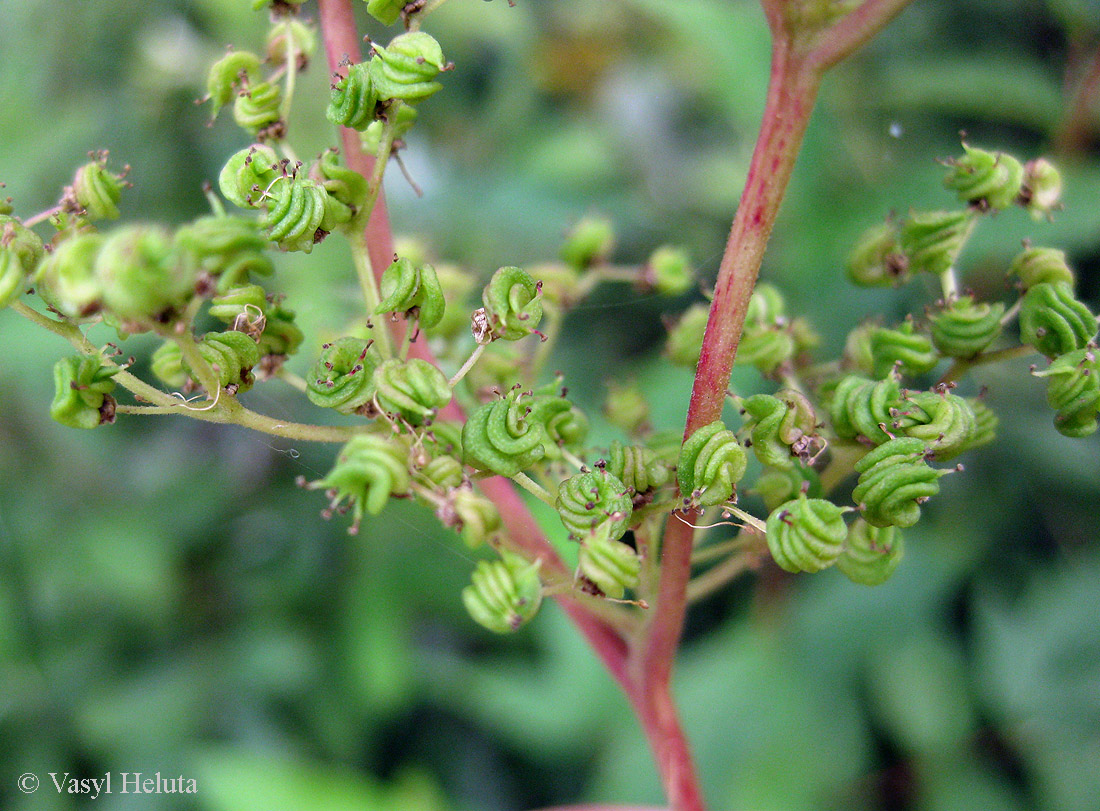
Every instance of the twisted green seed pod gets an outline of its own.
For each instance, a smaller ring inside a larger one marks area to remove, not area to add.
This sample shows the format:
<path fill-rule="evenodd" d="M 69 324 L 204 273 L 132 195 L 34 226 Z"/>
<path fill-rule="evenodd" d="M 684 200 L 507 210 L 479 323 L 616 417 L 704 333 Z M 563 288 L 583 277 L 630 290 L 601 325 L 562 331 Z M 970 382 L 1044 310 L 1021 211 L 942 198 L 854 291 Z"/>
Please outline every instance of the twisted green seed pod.
<path fill-rule="evenodd" d="M 844 509 L 824 499 L 809 499 L 803 494 L 797 498 L 782 504 L 770 513 L 766 522 L 766 542 L 776 563 L 787 572 L 817 572 L 833 564 L 841 554 L 848 531 L 843 518 Z"/>
<path fill-rule="evenodd" d="M 451 391 L 446 377 L 438 368 L 424 360 L 416 359 L 405 361 L 390 359 L 381 363 L 373 372 L 373 387 L 376 391 L 377 403 L 385 412 L 396 415 L 413 425 L 430 423 L 439 409 L 451 401 Z"/>
<path fill-rule="evenodd" d="M 791 361 L 797 352 L 795 337 L 788 328 L 781 326 L 769 326 L 757 324 L 746 321 L 734 363 L 741 366 L 750 365 L 757 367 L 763 374 L 770 374 Z"/>
<path fill-rule="evenodd" d="M 880 585 L 890 577 L 903 558 L 904 550 L 902 535 L 896 527 L 874 527 L 861 518 L 857 518 L 850 527 L 843 551 L 836 561 L 836 567 L 854 583 L 870 586 Z"/>
<path fill-rule="evenodd" d="M 552 446 L 548 448 L 547 459 L 558 459 L 562 457 L 559 448 L 577 449 L 588 435 L 589 422 L 584 412 L 575 406 L 571 406 L 568 410 L 560 411 L 551 414 L 546 421 L 547 434 Z"/>
<path fill-rule="evenodd" d="M 260 352 L 255 340 L 242 332 L 230 330 L 222 333 L 207 333 L 198 344 L 199 351 L 215 373 L 221 386 L 232 391 L 244 391 L 254 383 L 252 369 L 260 362 Z"/>
<path fill-rule="evenodd" d="M 251 273 L 263 276 L 271 275 L 274 266 L 264 252 L 268 244 L 257 222 L 249 217 L 209 216 L 199 218 L 177 230 L 173 239 L 183 263 L 191 266 L 195 275 L 216 279 L 215 290 L 225 295 L 231 288 L 247 285 Z"/>
<path fill-rule="evenodd" d="M 559 487 L 555 505 L 562 523 L 569 531 L 571 537 L 583 539 L 601 525 L 609 524 L 608 535 L 614 541 L 621 537 L 629 526 L 632 513 L 632 503 L 626 485 L 602 467 L 595 470 L 579 473 L 562 482 Z"/>
<path fill-rule="evenodd" d="M 671 363 L 693 369 L 698 365 L 705 328 L 709 317 L 709 306 L 699 303 L 691 306 L 684 312 L 674 326 L 670 328 L 665 352 Z"/>
<path fill-rule="evenodd" d="M 406 4 L 406 0 L 366 0 L 368 13 L 384 25 L 393 25 L 401 18 L 401 14 Z"/>
<path fill-rule="evenodd" d="M 873 374 L 874 361 L 871 346 L 871 336 L 881 327 L 873 321 L 866 321 L 851 330 L 847 335 L 843 355 L 843 367 L 854 369 L 868 376 Z"/>
<path fill-rule="evenodd" d="M 269 305 L 264 317 L 264 326 L 259 342 L 260 353 L 270 360 L 272 356 L 281 357 L 292 355 L 298 350 L 304 338 L 302 331 L 295 323 L 295 312 L 277 301 Z"/>
<path fill-rule="evenodd" d="M 736 490 L 735 484 L 743 477 L 747 464 L 747 455 L 734 434 L 718 420 L 695 431 L 682 447 L 677 467 L 677 475 L 680 492 L 694 504 L 709 506 L 720 504 L 731 499 Z"/>
<path fill-rule="evenodd" d="M 897 367 L 903 375 L 914 376 L 930 371 L 937 364 L 939 357 L 933 348 L 932 341 L 927 335 L 917 332 L 914 324 L 910 319 L 893 329 L 885 328 L 876 329 L 870 336 L 870 345 L 873 361 L 873 372 L 875 377 L 884 377 Z"/>
<path fill-rule="evenodd" d="M 443 318 L 446 307 L 446 300 L 434 268 L 430 264 L 416 265 L 406 258 L 398 258 L 384 271 L 380 280 L 380 292 L 382 300 L 374 313 L 403 312 L 406 318 L 413 317 L 414 311 L 420 325 L 426 328 L 435 327 Z"/>
<path fill-rule="evenodd" d="M 502 267 L 496 271 L 484 289 L 482 298 L 486 317 L 493 337 L 511 341 L 518 340 L 536 331 L 542 317 L 541 287 L 529 274 L 517 267 Z"/>
<path fill-rule="evenodd" d="M 419 325 L 432 337 L 438 337 L 448 341 L 456 339 L 463 334 L 469 334 L 471 324 L 470 313 L 475 308 L 467 303 L 468 297 L 476 285 L 476 280 L 472 275 L 453 265 L 446 264 L 434 266 L 441 288 L 444 292 L 445 309 L 442 317 L 438 323 L 429 328 Z"/>
<path fill-rule="evenodd" d="M 469 614 L 476 622 L 494 633 L 502 634 L 516 632 L 537 613 L 542 600 L 542 585 L 538 574 L 539 562 L 528 563 L 525 559 L 503 550 L 499 561 L 479 561 L 473 574 L 471 584 L 462 590 L 462 600 Z"/>
<path fill-rule="evenodd" d="M 39 262 L 44 254 L 44 247 L 41 239 L 32 231 L 10 216 L 0 214 L 0 309 L 5 307 L 25 291 L 30 284 L 32 275 L 36 272 Z"/>
<path fill-rule="evenodd" d="M 340 510 L 344 501 L 348 501 L 354 518 L 348 534 L 356 534 L 364 511 L 372 515 L 378 515 L 392 496 L 405 496 L 408 492 L 410 478 L 406 463 L 408 447 L 396 437 L 371 434 L 362 434 L 354 437 L 343 447 L 333 467 L 324 479 L 305 485 L 309 489 L 325 489 L 330 497 L 330 510 Z"/>
<path fill-rule="evenodd" d="M 113 423 L 115 418 L 115 401 L 110 393 L 116 386 L 113 376 L 120 369 L 105 366 L 99 357 L 79 355 L 59 360 L 54 367 L 55 394 L 50 408 L 50 417 L 63 425 L 74 428 L 91 429 L 103 424 Z"/>
<path fill-rule="evenodd" d="M 266 231 L 269 240 L 285 251 L 311 252 L 314 245 L 325 234 L 321 227 L 326 214 L 328 196 L 322 187 L 306 177 L 286 176 L 283 181 L 273 183 L 265 193 L 265 205 L 268 210 L 261 223 Z"/>
<path fill-rule="evenodd" d="M 438 511 L 437 515 L 445 525 L 457 529 L 466 546 L 472 549 L 484 544 L 499 534 L 502 524 L 500 513 L 492 501 L 476 492 L 467 484 L 451 491 L 447 504 Z"/>
<path fill-rule="evenodd" d="M 94 160 L 77 169 L 71 186 L 66 188 L 62 203 L 68 209 L 89 220 L 117 219 L 120 215 L 118 206 L 123 188 L 129 185 L 124 178 L 130 167 L 125 167 L 122 173 L 116 174 L 106 169 L 107 153 L 103 152 L 98 154 Z"/>
<path fill-rule="evenodd" d="M 461 485 L 464 479 L 462 463 L 454 457 L 445 455 L 431 458 L 425 465 L 419 467 L 418 474 L 420 478 L 435 489 L 439 490 L 448 491 Z"/>
<path fill-rule="evenodd" d="M 231 156 L 219 174 L 219 189 L 225 198 L 241 208 L 255 208 L 263 205 L 264 191 L 282 174 L 279 158 L 271 147 L 261 144 L 255 144 L 247 148 L 240 150 Z"/>
<path fill-rule="evenodd" d="M 890 376 L 878 381 L 872 381 L 857 375 L 848 375 L 838 383 L 828 403 L 828 408 L 834 429 L 839 438 L 854 439 L 862 437 L 877 445 L 888 441 L 891 437 L 881 426 L 891 424 L 896 410 L 901 406 L 901 392 L 896 377 Z"/>
<path fill-rule="evenodd" d="M 190 370 L 185 366 L 181 350 L 178 344 L 169 340 L 161 344 L 153 353 L 150 359 L 150 368 L 155 377 L 167 385 L 177 389 L 183 388 L 189 380 Z"/>
<path fill-rule="evenodd" d="M 1023 297 L 1019 317 L 1021 340 L 1050 358 L 1084 348 L 1097 332 L 1097 321 L 1086 305 L 1075 298 L 1072 288 L 1067 284 L 1040 283 L 1031 287 Z"/>
<path fill-rule="evenodd" d="M 604 523 L 583 537 L 578 556 L 578 572 L 582 581 L 582 589 L 589 590 L 594 586 L 598 594 L 615 599 L 622 599 L 627 589 L 634 589 L 638 585 L 642 559 L 630 546 L 614 538 L 610 524 Z"/>
<path fill-rule="evenodd" d="M 742 411 L 747 417 L 742 430 L 750 433 L 752 450 L 759 460 L 766 465 L 783 469 L 793 467 L 796 457 L 807 461 L 824 447 L 824 442 L 817 433 L 817 417 L 812 405 L 804 395 L 791 389 L 783 389 L 774 396 L 765 394 L 754 395 L 741 402 Z"/>
<path fill-rule="evenodd" d="M 340 78 L 333 84 L 329 104 L 326 110 L 326 117 L 336 125 L 362 131 L 374 120 L 377 111 L 378 97 L 375 91 L 368 61 L 348 66 L 347 76 Z"/>
<path fill-rule="evenodd" d="M 909 261 L 909 269 L 913 272 L 927 272 L 939 275 L 949 270 L 953 265 L 972 228 L 973 214 L 967 211 L 912 212 L 901 225 L 900 247 Z"/>
<path fill-rule="evenodd" d="M 442 89 L 442 85 L 434 80 L 446 66 L 440 44 L 430 35 L 422 31 L 403 33 L 395 38 L 385 48 L 375 45 L 375 53 L 369 64 L 371 79 L 378 98 L 385 100 L 395 99 L 410 103 L 416 103 L 425 99 Z"/>
<path fill-rule="evenodd" d="M 688 292 L 695 285 L 695 274 L 689 254 L 686 249 L 668 245 L 662 245 L 652 252 L 644 266 L 642 277 L 646 285 L 665 295 L 676 296 Z"/>
<path fill-rule="evenodd" d="M 965 359 L 972 358 L 992 344 L 1002 331 L 1001 318 L 1004 312 L 1004 305 L 998 302 L 993 304 L 975 302 L 972 296 L 962 296 L 948 302 L 940 309 L 929 316 L 932 343 L 942 355 Z"/>
<path fill-rule="evenodd" d="M 918 438 L 924 443 L 931 456 L 939 461 L 950 459 L 970 447 L 970 438 L 975 428 L 975 416 L 967 400 L 947 392 L 919 391 L 906 395 L 891 426 L 906 436 Z"/>
<path fill-rule="evenodd" d="M 944 181 L 945 188 L 957 190 L 959 200 L 983 209 L 1003 210 L 1017 201 L 1024 182 L 1024 167 L 1015 157 L 1002 152 L 991 152 L 971 147 L 964 142 L 964 156 L 947 162 L 951 168 Z"/>
<path fill-rule="evenodd" d="M 342 413 L 350 414 L 370 403 L 375 393 L 373 372 L 382 361 L 381 355 L 371 341 L 346 336 L 323 346 L 318 360 L 307 376 L 307 398 L 317 406 L 333 408 Z"/>
<path fill-rule="evenodd" d="M 311 58 L 315 52 L 318 44 L 316 28 L 307 25 L 294 17 L 277 22 L 269 31 L 265 40 L 265 51 L 268 63 L 278 66 L 286 66 L 289 62 L 290 47 L 292 43 L 297 71 L 304 71 L 308 66 Z"/>
<path fill-rule="evenodd" d="M 418 117 L 417 109 L 407 104 L 402 104 L 395 109 L 391 106 L 386 108 L 380 113 L 381 117 L 371 121 L 361 132 L 360 139 L 361 149 L 369 154 L 374 155 L 378 154 L 382 144 L 384 130 L 388 125 L 393 131 L 393 149 L 397 149 L 403 145 L 403 140 L 415 123 Z"/>
<path fill-rule="evenodd" d="M 613 476 L 622 482 L 629 492 L 637 496 L 643 496 L 662 486 L 670 479 L 671 467 L 660 460 L 655 452 L 642 446 L 626 446 L 616 441 L 611 443 L 605 469 Z"/>
<path fill-rule="evenodd" d="M 182 309 L 195 290 L 195 273 L 193 268 L 179 261 L 170 234 L 159 226 L 138 224 L 120 227 L 103 241 L 96 255 L 94 268 L 104 304 L 110 313 L 129 325 L 148 326 L 154 322 L 163 322 Z"/>
<path fill-rule="evenodd" d="M 606 261 L 614 248 L 615 242 L 614 226 L 610 220 L 604 217 L 590 216 L 581 219 L 571 228 L 559 252 L 559 256 L 562 260 L 578 270 L 583 270 Z"/>
<path fill-rule="evenodd" d="M 338 150 L 329 149 L 323 152 L 310 170 L 310 176 L 322 186 L 330 197 L 349 209 L 352 214 L 364 206 L 368 192 L 368 182 L 361 174 L 343 165 Z"/>
<path fill-rule="evenodd" d="M 820 476 L 811 468 L 796 464 L 786 469 L 767 469 L 759 476 L 754 485 L 748 492 L 760 496 L 769 512 L 773 511 L 780 505 L 795 498 L 804 493 L 811 498 L 817 498 L 821 493 Z"/>
<path fill-rule="evenodd" d="M 280 85 L 265 81 L 259 81 L 251 84 L 237 96 L 234 102 L 233 115 L 235 122 L 242 128 L 261 141 L 271 138 L 279 139 L 285 132 L 285 123 L 281 121 L 282 90 Z"/>
<path fill-rule="evenodd" d="M 1025 172 L 1023 187 L 1019 199 L 1029 211 L 1033 219 L 1039 220 L 1048 217 L 1059 204 L 1062 192 L 1062 180 L 1059 170 L 1049 161 L 1043 158 L 1038 158 L 1027 163 L 1024 168 Z"/>
<path fill-rule="evenodd" d="M 557 445 L 548 435 L 545 423 L 554 416 L 571 408 L 571 403 L 563 398 L 523 390 L 517 387 L 512 389 L 500 399 L 479 407 L 469 418 L 462 430 L 463 461 L 478 470 L 490 471 L 500 475 L 513 476 L 548 455 L 557 453 Z"/>
<path fill-rule="evenodd" d="M 1018 276 L 1022 287 L 1026 290 L 1037 284 L 1044 283 L 1075 285 L 1075 274 L 1068 265 L 1065 252 L 1061 250 L 1039 247 L 1031 248 L 1029 247 L 1016 256 L 1010 264 L 1008 274 Z"/>
<path fill-rule="evenodd" d="M 1050 407 L 1056 409 L 1054 423 L 1057 430 L 1064 435 L 1077 438 L 1090 435 L 1097 430 L 1097 420 L 1100 409 L 1100 369 L 1094 348 L 1090 347 L 1064 354 L 1052 362 L 1048 369 L 1034 375 L 1048 378 L 1047 400 Z"/>
<path fill-rule="evenodd" d="M 208 310 L 209 315 L 225 323 L 232 325 L 240 319 L 246 321 L 252 321 L 258 318 L 264 317 L 268 306 L 267 296 L 263 288 L 258 285 L 252 284 L 229 289 L 225 294 L 214 297 Z"/>
<path fill-rule="evenodd" d="M 212 65 L 207 74 L 207 95 L 213 106 L 212 116 L 216 116 L 219 110 L 232 101 L 239 87 L 251 85 L 259 80 L 261 75 L 261 60 L 257 55 L 248 51 L 231 51 Z"/>
<path fill-rule="evenodd" d="M 920 504 L 939 491 L 938 479 L 944 472 L 930 467 L 925 461 L 926 447 L 922 440 L 912 437 L 897 437 L 880 445 L 857 462 L 855 468 L 860 474 L 851 498 L 859 505 L 865 521 L 877 527 L 895 526 L 908 527 L 916 523 L 920 516 Z"/>
<path fill-rule="evenodd" d="M 899 243 L 900 231 L 896 222 L 888 221 L 874 226 L 863 233 L 849 256 L 846 266 L 847 275 L 854 284 L 867 287 L 894 286 L 902 284 L 908 280 L 908 270 L 909 260 L 902 251 Z"/>
<path fill-rule="evenodd" d="M 989 444 L 995 440 L 997 429 L 999 425 L 999 416 L 978 397 L 965 398 L 975 417 L 974 426 L 967 441 L 962 449 L 964 451 Z"/>

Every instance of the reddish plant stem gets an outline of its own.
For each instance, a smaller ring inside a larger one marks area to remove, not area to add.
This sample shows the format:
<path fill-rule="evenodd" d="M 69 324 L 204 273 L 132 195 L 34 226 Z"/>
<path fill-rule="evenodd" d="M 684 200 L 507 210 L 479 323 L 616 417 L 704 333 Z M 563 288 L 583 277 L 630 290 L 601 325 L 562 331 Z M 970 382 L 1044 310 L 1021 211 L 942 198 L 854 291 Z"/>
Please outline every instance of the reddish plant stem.
<path fill-rule="evenodd" d="M 346 60 L 355 63 L 360 61 L 360 40 L 350 0 L 318 0 L 320 17 L 329 69 L 335 74 L 347 76 Z M 379 194 L 366 227 L 366 237 L 368 252 L 375 274 L 379 273 L 392 263 L 394 254 L 392 233 L 389 221 L 384 189 L 380 189 Z M 361 150 L 358 131 L 341 126 L 340 132 L 346 164 L 352 169 L 369 178 L 373 171 L 375 158 Z"/>
<path fill-rule="evenodd" d="M 1083 150 L 1087 144 L 1096 127 L 1096 110 L 1097 100 L 1100 95 L 1100 42 L 1092 52 L 1082 76 L 1077 83 L 1075 91 L 1071 94 L 1066 115 L 1055 139 L 1057 151 L 1064 154 L 1070 154 Z"/>

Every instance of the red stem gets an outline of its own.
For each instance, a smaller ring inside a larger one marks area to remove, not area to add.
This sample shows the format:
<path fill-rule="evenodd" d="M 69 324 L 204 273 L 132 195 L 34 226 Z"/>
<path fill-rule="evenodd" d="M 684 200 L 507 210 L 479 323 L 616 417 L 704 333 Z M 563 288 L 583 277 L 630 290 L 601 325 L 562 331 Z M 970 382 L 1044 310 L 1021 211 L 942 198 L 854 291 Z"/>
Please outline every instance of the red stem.
<path fill-rule="evenodd" d="M 1088 64 L 1072 95 L 1066 116 L 1055 139 L 1058 153 L 1069 154 L 1083 150 L 1095 129 L 1095 106 L 1100 90 L 1100 42 L 1091 53 Z"/>

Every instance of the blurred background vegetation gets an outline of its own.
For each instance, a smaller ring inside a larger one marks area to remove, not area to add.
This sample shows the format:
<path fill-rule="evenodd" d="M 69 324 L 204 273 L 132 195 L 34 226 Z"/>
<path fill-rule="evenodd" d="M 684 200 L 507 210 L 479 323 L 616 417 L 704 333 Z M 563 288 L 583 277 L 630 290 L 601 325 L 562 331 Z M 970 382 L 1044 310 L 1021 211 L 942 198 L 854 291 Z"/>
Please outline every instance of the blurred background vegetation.
<path fill-rule="evenodd" d="M 29 797 L 15 790 L 19 773 L 158 772 L 197 778 L 197 797 L 113 794 L 94 801 L 100 811 L 363 811 L 508 811 L 587 799 L 660 803 L 650 756 L 625 701 L 554 605 L 514 639 L 491 638 L 464 615 L 459 598 L 473 557 L 424 510 L 397 503 L 350 540 L 342 522 L 319 519 L 320 497 L 293 487 L 295 476 L 319 477 L 335 451 L 189 421 L 125 418 L 112 428 L 80 433 L 50 422 L 51 364 L 68 352 L 60 340 L 0 311 L 0 685 L 0 808 L 22 811 L 91 807 L 45 786 Z M 980 370 L 968 393 L 983 385 L 1002 416 L 1001 442 L 971 455 L 907 537 L 907 559 L 891 582 L 871 590 L 832 572 L 792 578 L 771 567 L 709 599 L 693 612 L 675 683 L 711 804 L 732 811 L 1096 811 L 1100 803 L 1100 552 L 1097 545 L 1100 439 L 1070 440 L 1054 432 L 1042 385 L 1022 361 Z M 713 279 L 762 111 L 770 46 L 757 4 L 732 0 L 517 0 L 451 0 L 427 24 L 456 65 L 411 136 L 404 160 L 426 194 L 418 201 L 397 172 L 387 182 L 397 232 L 421 235 L 434 253 L 487 275 L 500 264 L 530 264 L 555 255 L 565 229 L 587 212 L 611 215 L 618 227 L 617 261 L 638 262 L 664 241 L 689 246 L 703 279 Z M 822 355 L 838 351 L 848 330 L 871 313 L 893 319 L 932 300 L 935 291 L 919 282 L 902 291 L 856 291 L 843 280 L 843 260 L 856 235 L 890 211 L 950 206 L 935 160 L 958 153 L 960 129 L 976 145 L 1058 158 L 1066 176 L 1065 209 L 1048 225 L 1011 210 L 982 225 L 962 261 L 967 286 L 996 293 L 1022 237 L 1068 251 L 1081 276 L 1081 298 L 1100 306 L 1100 111 L 1095 103 L 1076 137 L 1067 137 L 1068 99 L 1100 43 L 1100 4 L 1094 0 L 917 0 L 877 41 L 827 79 L 763 272 L 823 334 Z M 258 49 L 267 20 L 244 0 L 131 0 L 64 4 L 0 0 L 0 175 L 23 217 L 51 205 L 89 149 L 133 166 L 123 217 L 180 223 L 207 210 L 199 187 L 246 138 L 225 118 L 209 129 L 199 97 L 206 67 L 229 43 Z M 661 362 L 662 320 L 701 296 L 627 298 L 625 287 L 606 286 L 570 317 L 556 363 L 593 419 L 597 444 L 616 436 L 598 417 L 605 378 L 631 375 L 651 392 L 657 428 L 681 428 L 691 375 Z M 279 284 L 314 342 L 338 334 L 354 314 L 355 290 L 347 252 L 334 237 L 308 256 L 279 256 Z M 291 139 L 303 156 L 336 142 L 323 114 L 329 76 L 319 58 L 297 98 Z M 318 419 L 275 382 L 247 395 L 255 408 L 286 418 Z M 745 394 L 766 386 L 753 372 L 736 371 L 735 385 Z M 151 346 L 132 338 L 124 351 L 141 356 Z"/>

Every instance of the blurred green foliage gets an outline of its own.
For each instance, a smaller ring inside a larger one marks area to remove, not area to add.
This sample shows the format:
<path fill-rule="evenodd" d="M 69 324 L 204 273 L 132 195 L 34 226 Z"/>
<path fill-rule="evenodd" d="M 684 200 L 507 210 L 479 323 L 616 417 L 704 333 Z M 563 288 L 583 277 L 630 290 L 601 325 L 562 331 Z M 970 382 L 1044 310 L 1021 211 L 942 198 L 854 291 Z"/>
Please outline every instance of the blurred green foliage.
<path fill-rule="evenodd" d="M 295 475 L 320 476 L 334 452 L 191 422 L 129 419 L 97 432 L 73 432 L 49 421 L 50 366 L 67 348 L 8 313 L 0 313 L 0 464 L 0 807 L 20 811 L 92 807 L 51 787 L 46 773 L 160 772 L 197 778 L 198 795 L 103 795 L 93 806 L 107 811 L 400 810 L 517 809 L 587 799 L 660 803 L 660 791 L 644 741 L 622 697 L 556 607 L 514 639 L 491 639 L 464 616 L 458 595 L 474 562 L 426 511 L 396 504 L 353 539 L 317 517 L 319 499 L 292 486 Z M 1100 569 L 1095 505 L 1100 494 L 1100 443 L 1062 438 L 1053 430 L 1041 387 L 1022 362 L 979 370 L 975 380 L 1002 416 L 1001 442 L 970 457 L 907 540 L 907 559 L 890 583 L 868 590 L 832 572 L 791 578 L 771 569 L 708 600 L 693 613 L 675 683 L 712 806 L 732 810 L 1092 811 L 1100 806 Z M 617 261 L 639 262 L 662 241 L 689 246 L 704 277 L 713 277 L 747 166 L 765 94 L 769 48 L 756 4 L 727 0 L 452 2 L 427 23 L 457 66 L 411 136 L 404 160 L 426 194 L 418 201 L 398 174 L 387 181 L 395 224 L 426 239 L 434 253 L 483 272 L 554 256 L 566 227 L 588 212 L 610 215 L 618 227 Z M 1051 150 L 1066 117 L 1066 89 L 1098 46 L 1100 5 L 1093 0 L 917 0 L 886 33 L 828 79 L 764 268 L 836 352 L 849 328 L 871 313 L 892 319 L 931 298 L 931 290 L 853 291 L 839 270 L 854 237 L 889 210 L 948 205 L 934 160 L 957 153 L 960 128 L 974 143 L 1031 157 Z M 208 130 L 200 96 L 205 68 L 229 42 L 257 48 L 266 20 L 243 0 L 50 4 L 0 1 L 0 174 L 22 215 L 50 206 L 87 151 L 104 148 L 134 168 L 123 217 L 181 222 L 205 210 L 200 186 L 245 139 L 226 119 Z M 609 287 L 570 316 L 558 362 L 579 402 L 597 415 L 606 378 L 631 373 L 653 394 L 657 428 L 680 428 L 691 377 L 660 362 L 661 316 L 690 304 Z M 967 285 L 995 291 L 1022 237 L 1068 250 L 1093 310 L 1100 294 L 1100 124 L 1093 106 L 1092 135 L 1076 153 L 1062 155 L 1067 207 L 1048 225 L 1008 211 L 981 228 L 963 260 Z M 355 311 L 348 253 L 333 239 L 309 256 L 279 256 L 279 285 L 315 341 L 338 334 Z M 323 115 L 329 77 L 320 60 L 303 80 L 291 133 L 300 155 L 315 154 L 335 139 Z M 273 383 L 247 395 L 256 408 L 279 417 L 318 419 Z M 30 770 L 44 781 L 34 796 L 16 791 L 16 776 Z M 763 382 L 739 370 L 734 384 L 747 395 Z M 597 423 L 598 442 L 616 436 Z"/>

